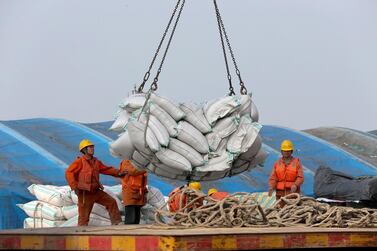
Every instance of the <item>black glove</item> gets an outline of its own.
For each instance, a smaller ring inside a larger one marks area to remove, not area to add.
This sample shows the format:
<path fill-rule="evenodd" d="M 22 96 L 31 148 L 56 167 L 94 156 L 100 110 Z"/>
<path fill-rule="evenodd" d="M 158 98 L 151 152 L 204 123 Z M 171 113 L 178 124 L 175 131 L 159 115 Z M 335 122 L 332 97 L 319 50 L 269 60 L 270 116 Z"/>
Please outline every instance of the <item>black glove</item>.
<path fill-rule="evenodd" d="M 78 195 L 79 191 L 79 189 L 74 189 L 75 194 Z"/>
<path fill-rule="evenodd" d="M 126 171 L 122 172 L 120 172 L 118 173 L 118 177 L 123 177 L 129 173 Z"/>

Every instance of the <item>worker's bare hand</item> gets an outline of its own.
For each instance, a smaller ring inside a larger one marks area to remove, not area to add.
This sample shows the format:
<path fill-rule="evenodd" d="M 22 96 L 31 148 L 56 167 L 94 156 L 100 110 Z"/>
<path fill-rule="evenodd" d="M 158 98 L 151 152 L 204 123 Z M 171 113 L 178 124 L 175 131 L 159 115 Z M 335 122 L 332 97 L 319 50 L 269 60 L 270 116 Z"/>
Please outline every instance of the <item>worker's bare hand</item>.
<path fill-rule="evenodd" d="M 297 191 L 297 186 L 295 184 L 291 186 L 291 192 L 293 193 Z"/>

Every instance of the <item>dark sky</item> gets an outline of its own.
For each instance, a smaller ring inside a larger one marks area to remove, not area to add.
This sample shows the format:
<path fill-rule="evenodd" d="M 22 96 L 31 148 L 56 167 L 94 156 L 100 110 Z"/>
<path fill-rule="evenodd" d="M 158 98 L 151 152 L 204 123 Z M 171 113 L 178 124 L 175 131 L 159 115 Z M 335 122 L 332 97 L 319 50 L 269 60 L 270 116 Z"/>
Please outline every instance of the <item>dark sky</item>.
<path fill-rule="evenodd" d="M 140 84 L 154 53 L 175 4 L 173 0 L 32 0 L 0 0 L 0 120 L 45 117 L 62 118 L 82 122 L 95 122 L 111 120 L 121 100 L 128 95 L 135 84 Z M 295 129 L 306 129 L 323 126 L 342 126 L 366 131 L 377 129 L 377 1 L 357 0 L 218 0 L 227 31 L 244 81 L 259 109 L 261 123 L 285 126 Z M 187 0 L 182 16 L 160 77 L 158 93 L 178 102 L 202 102 L 226 95 L 228 86 L 212 0 Z M 234 85 L 239 90 L 236 76 L 232 70 Z"/>

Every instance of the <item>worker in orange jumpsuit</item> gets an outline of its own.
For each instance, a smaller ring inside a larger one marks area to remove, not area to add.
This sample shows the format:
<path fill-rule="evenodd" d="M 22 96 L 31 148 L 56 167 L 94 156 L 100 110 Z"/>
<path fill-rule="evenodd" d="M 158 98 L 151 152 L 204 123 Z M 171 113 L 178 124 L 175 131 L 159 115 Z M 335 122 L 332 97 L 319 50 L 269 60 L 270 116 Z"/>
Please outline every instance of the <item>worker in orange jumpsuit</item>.
<path fill-rule="evenodd" d="M 192 189 L 201 191 L 201 184 L 198 182 L 191 182 L 187 185 L 185 185 L 175 188 L 168 196 L 170 201 L 168 204 L 170 213 L 171 212 L 175 212 L 186 206 L 189 202 L 187 196 L 183 195 L 185 196 L 182 199 L 182 205 L 180 206 L 182 194 L 183 189 L 187 187 L 187 186 Z M 199 207 L 203 205 L 203 199 L 199 199 L 194 205 L 195 207 Z"/>
<path fill-rule="evenodd" d="M 145 205 L 146 201 L 147 185 L 147 172 L 144 170 L 137 170 L 130 160 L 126 160 L 121 161 L 120 168 L 121 172 L 125 173 L 125 175 L 122 179 L 122 189 L 123 203 L 125 207 L 125 224 L 140 224 L 141 207 Z"/>
<path fill-rule="evenodd" d="M 230 195 L 228 192 L 220 192 L 216 189 L 214 188 L 212 188 L 208 190 L 208 196 L 209 196 L 214 199 L 220 201 L 224 199 L 225 198 Z"/>
<path fill-rule="evenodd" d="M 275 163 L 270 176 L 269 181 L 269 195 L 270 197 L 275 189 L 276 191 L 276 200 L 291 193 L 300 193 L 300 186 L 303 184 L 304 180 L 303 170 L 300 162 L 298 158 L 293 157 L 292 154 L 294 149 L 293 144 L 290 140 L 284 140 L 281 144 L 281 151 L 282 157 L 278 159 Z M 280 205 L 283 206 L 284 202 Z"/>
<path fill-rule="evenodd" d="M 78 197 L 78 226 L 87 226 L 89 222 L 89 219 L 94 203 L 97 203 L 104 206 L 108 211 L 112 225 L 118 225 L 121 221 L 121 216 L 115 199 L 103 191 L 103 186 L 99 180 L 99 173 L 123 178 L 124 174 L 115 168 L 104 165 L 101 161 L 94 157 L 94 144 L 86 138 L 80 142 L 79 149 L 83 156 L 77 158 L 66 170 L 65 175 L 67 181 L 72 190 L 74 190 Z"/>

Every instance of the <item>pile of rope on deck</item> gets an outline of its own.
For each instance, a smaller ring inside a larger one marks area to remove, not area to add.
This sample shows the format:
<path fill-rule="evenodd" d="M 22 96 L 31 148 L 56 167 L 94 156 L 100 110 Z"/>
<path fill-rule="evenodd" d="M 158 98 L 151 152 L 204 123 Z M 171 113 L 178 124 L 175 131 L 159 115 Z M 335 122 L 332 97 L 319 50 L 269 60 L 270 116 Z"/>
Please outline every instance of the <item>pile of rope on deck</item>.
<path fill-rule="evenodd" d="M 302 196 L 296 193 L 290 194 L 277 200 L 274 206 L 265 210 L 257 203 L 252 195 L 248 193 L 234 193 L 220 201 L 217 201 L 199 191 L 186 188 L 182 190 L 183 198 L 186 196 L 188 204 L 183 205 L 183 199 L 181 199 L 181 209 L 176 212 L 172 212 L 161 210 L 156 210 L 155 219 L 157 224 L 165 226 L 194 227 L 287 227 L 292 226 L 352 228 L 353 227 L 377 227 L 377 209 L 363 208 L 359 209 L 348 207 L 330 206 L 329 204 L 318 202 L 314 198 Z M 167 202 L 167 205 L 174 197 L 173 195 Z M 286 204 L 282 207 L 279 205 Z M 203 201 L 205 203 L 197 203 Z"/>

